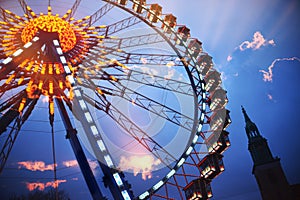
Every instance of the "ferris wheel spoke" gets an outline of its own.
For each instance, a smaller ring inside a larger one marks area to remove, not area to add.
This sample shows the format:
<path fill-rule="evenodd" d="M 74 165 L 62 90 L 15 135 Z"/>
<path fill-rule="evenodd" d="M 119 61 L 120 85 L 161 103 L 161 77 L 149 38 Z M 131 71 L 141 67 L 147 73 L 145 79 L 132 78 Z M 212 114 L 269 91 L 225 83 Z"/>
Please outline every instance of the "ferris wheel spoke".
<path fill-rule="evenodd" d="M 100 50 L 102 48 L 108 48 L 123 49 L 135 47 L 139 47 L 161 43 L 165 42 L 165 41 L 159 34 L 155 33 L 148 33 L 150 34 L 145 34 L 132 36 L 117 38 L 110 38 L 104 39 L 102 44 L 98 45 L 100 46 Z"/>
<path fill-rule="evenodd" d="M 74 2 L 72 7 L 71 8 L 69 12 L 68 10 L 69 13 L 66 19 L 68 19 L 72 18 L 75 14 L 77 10 L 79 5 L 81 2 L 81 0 L 75 0 L 75 2 Z"/>
<path fill-rule="evenodd" d="M 9 113 L 10 117 L 4 115 L 0 117 L 1 123 L 1 129 L 5 129 L 1 130 L 1 134 L 13 120 L 16 120 L 11 128 L 6 140 L 3 145 L 0 154 L 0 173 L 1 173 L 4 167 L 10 153 L 17 137 L 22 126 L 29 117 L 31 114 L 38 100 L 38 98 L 34 99 L 30 99 L 26 98 L 26 102 L 24 103 L 23 101 L 23 97 L 22 101 L 15 103 L 13 107 L 18 110 L 18 106 L 20 111 L 20 107 L 22 103 L 23 105 L 24 106 L 22 110 L 23 111 L 21 115 L 18 113 L 21 111 L 17 112 L 16 110 L 14 116 L 11 120 L 12 115 L 13 114 Z M 10 123 L 8 123 L 7 119 L 10 119 Z M 3 119 L 5 122 L 4 124 L 2 121 Z M 12 111 L 13 112 L 15 112 L 14 111 L 10 110 L 8 112 Z"/>
<path fill-rule="evenodd" d="M 123 113 L 118 109 L 110 102 L 105 98 L 97 93 L 95 94 L 99 97 L 100 101 L 97 100 L 85 95 L 84 96 L 85 101 L 96 108 L 102 111 L 103 111 L 128 134 L 141 145 L 149 152 L 162 162 L 166 167 L 170 167 L 170 166 L 173 162 L 177 162 L 177 159 L 165 149 L 156 141 L 145 132 L 137 125 Z"/>
<path fill-rule="evenodd" d="M 102 52 L 104 56 L 105 55 L 109 54 L 110 56 L 114 58 L 110 60 L 112 60 L 116 59 L 118 61 L 123 64 L 138 65 L 157 65 L 171 67 L 169 68 L 176 66 L 183 66 L 183 64 L 177 55 L 171 54 L 165 54 L 143 53 L 133 53 L 125 52 L 125 51 L 113 48 L 101 48 L 103 49 L 97 51 L 93 50 L 89 52 L 88 56 L 85 60 L 89 62 L 92 60 L 96 61 L 97 60 L 101 60 L 99 61 L 105 60 L 110 61 L 109 58 L 103 57 L 99 58 L 99 52 Z"/>
<path fill-rule="evenodd" d="M 24 13 L 24 15 L 25 13 L 28 19 L 30 18 L 30 14 L 28 8 L 27 10 L 28 7 L 26 6 L 28 6 L 26 2 L 24 1 L 26 0 L 18 0 L 19 3 Z"/>
<path fill-rule="evenodd" d="M 26 92 L 27 91 L 23 90 L 17 93 L 12 96 L 11 96 L 2 102 L 1 101 L 0 107 L 0 111 L 1 115 L 5 115 L 4 112 L 4 111 L 9 109 L 10 107 L 12 111 L 17 111 L 17 109 L 13 107 L 15 106 L 16 108 L 16 102 L 21 101 L 19 100 L 25 97 L 26 97 Z M 4 127 L 3 123 L 1 123 L 1 128 L 2 126 Z"/>
<path fill-rule="evenodd" d="M 122 84 L 123 83 L 110 81 L 114 87 L 115 89 L 112 90 L 113 95 L 121 98 L 126 100 L 134 105 L 138 106 L 143 109 L 152 113 L 162 118 L 167 120 L 172 123 L 185 129 L 192 132 L 192 128 L 194 123 L 193 119 L 172 108 L 167 105 L 160 103 L 157 101 L 128 87 L 127 87 Z"/>
<path fill-rule="evenodd" d="M 0 86 L 0 98 L 8 91 L 10 91 L 17 88 L 27 85 L 29 82 L 29 80 L 27 80 L 23 81 L 23 82 L 19 84 L 20 83 L 16 82 L 12 84 L 7 85 L 7 84 Z"/>
<path fill-rule="evenodd" d="M 120 69 L 118 65 L 114 68 L 123 72 L 122 74 L 114 75 L 119 81 L 124 81 L 141 84 L 139 85 L 144 85 L 148 87 L 152 87 L 161 89 L 162 90 L 167 90 L 175 93 L 179 93 L 183 95 L 189 96 L 193 96 L 194 95 L 192 87 L 186 82 L 166 77 L 167 76 L 159 76 L 159 75 L 148 72 L 148 69 L 144 69 L 146 72 L 136 70 L 132 69 L 127 70 L 125 69 Z"/>
<path fill-rule="evenodd" d="M 107 3 L 104 5 L 94 13 L 90 16 L 78 21 L 77 21 L 76 25 L 81 25 L 85 23 L 87 23 L 87 26 L 90 27 L 95 23 L 98 21 L 114 7 L 115 6 L 109 3 Z"/>
<path fill-rule="evenodd" d="M 112 36 L 117 33 L 123 30 L 128 29 L 128 28 L 140 23 L 142 21 L 134 16 L 132 16 L 118 21 L 109 25 L 106 25 L 106 27 L 104 29 L 99 27 L 94 30 L 97 31 L 103 35 L 108 36 Z"/>

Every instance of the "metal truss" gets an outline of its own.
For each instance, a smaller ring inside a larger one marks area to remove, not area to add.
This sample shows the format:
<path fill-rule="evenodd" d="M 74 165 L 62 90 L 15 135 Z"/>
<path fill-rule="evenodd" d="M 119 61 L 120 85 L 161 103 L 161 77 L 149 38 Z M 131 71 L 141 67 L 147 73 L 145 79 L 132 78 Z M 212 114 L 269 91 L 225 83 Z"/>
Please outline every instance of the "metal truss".
<path fill-rule="evenodd" d="M 36 104 L 38 100 L 37 98 L 35 99 L 30 99 L 25 97 L 28 94 L 23 94 L 23 95 L 26 99 L 26 103 L 25 103 L 23 112 L 21 113 L 20 113 L 16 111 L 21 103 L 22 99 L 17 99 L 19 100 L 12 105 L 11 106 L 11 110 L 9 110 L 5 113 L 9 113 L 7 115 L 5 114 L 2 116 L 0 120 L 4 120 L 12 121 L 14 120 L 13 126 L 11 127 L 7 137 L 6 141 L 5 141 L 0 153 L 0 173 L 1 173 L 4 167 L 12 148 L 15 142 L 20 131 L 22 126 L 28 118 L 30 115 Z M 6 122 L 5 124 L 1 124 L 1 129 L 7 129 L 9 124 Z"/>

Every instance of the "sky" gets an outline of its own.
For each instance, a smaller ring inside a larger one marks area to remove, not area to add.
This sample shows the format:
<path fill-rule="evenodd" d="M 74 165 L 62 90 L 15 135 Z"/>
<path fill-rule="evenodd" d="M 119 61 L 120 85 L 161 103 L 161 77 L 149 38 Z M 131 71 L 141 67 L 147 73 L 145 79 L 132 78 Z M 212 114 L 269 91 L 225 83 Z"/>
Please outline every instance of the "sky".
<path fill-rule="evenodd" d="M 274 157 L 278 156 L 290 184 L 300 183 L 300 162 L 297 155 L 300 149 L 298 142 L 300 138 L 298 126 L 300 120 L 299 116 L 300 108 L 300 80 L 298 76 L 300 69 L 300 47 L 299 42 L 300 28 L 300 2 L 296 0 L 229 0 L 225 1 L 215 0 L 206 1 L 184 0 L 157 0 L 163 7 L 164 13 L 171 13 L 176 16 L 178 24 L 184 24 L 191 29 L 191 35 L 203 42 L 203 47 L 213 58 L 216 67 L 222 74 L 223 86 L 227 91 L 229 102 L 227 107 L 230 111 L 232 123 L 229 127 L 231 146 L 224 154 L 225 172 L 212 181 L 213 199 L 217 200 L 260 199 L 260 194 L 252 170 L 253 163 L 248 148 L 248 142 L 244 128 L 245 124 L 241 110 L 241 105 L 243 105 L 252 121 L 256 123 L 260 132 L 267 140 Z M 52 156 L 51 143 L 46 144 L 38 141 L 51 141 L 50 135 L 29 131 L 19 136 L 3 174 L 0 178 L 0 188 L 2 195 L 6 197 L 13 192 L 20 194 L 27 192 L 30 187 L 39 187 L 31 185 L 26 177 L 31 177 L 31 182 L 44 180 L 42 187 L 51 187 L 51 182 L 48 178 L 53 176 L 51 161 L 45 158 Z M 82 181 L 82 177 L 76 164 L 70 148 L 64 148 L 69 143 L 62 137 L 56 137 L 56 146 L 58 165 L 58 174 L 60 178 L 60 187 L 70 193 L 71 198 L 85 197 L 89 198 L 88 190 Z M 30 163 L 36 165 L 30 171 L 22 161 L 43 161 L 43 163 Z M 64 130 L 60 127 L 59 121 L 55 131 L 64 135 Z M 96 162 L 91 158 L 91 162 L 96 174 L 100 172 L 93 163 Z M 37 120 L 47 120 L 47 116 L 39 116 Z M 18 185 L 17 191 L 10 188 L 14 184 Z M 24 128 L 31 129 L 30 124 Z M 80 194 L 75 193 L 79 188 Z M 38 153 L 37 149 L 43 153 Z"/>

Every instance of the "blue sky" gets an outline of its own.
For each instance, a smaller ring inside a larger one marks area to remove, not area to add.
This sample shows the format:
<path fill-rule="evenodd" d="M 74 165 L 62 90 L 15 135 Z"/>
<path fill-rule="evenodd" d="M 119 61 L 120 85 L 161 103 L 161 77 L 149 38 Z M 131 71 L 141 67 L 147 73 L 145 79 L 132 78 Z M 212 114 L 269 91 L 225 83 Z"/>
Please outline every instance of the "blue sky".
<path fill-rule="evenodd" d="M 217 69 L 223 73 L 223 86 L 228 92 L 229 103 L 227 107 L 231 112 L 232 123 L 229 129 L 232 146 L 224 153 L 225 172 L 212 181 L 213 199 L 236 200 L 241 199 L 245 200 L 260 199 L 258 187 L 252 174 L 252 161 L 247 148 L 247 139 L 244 128 L 244 121 L 241 111 L 241 104 L 245 107 L 251 119 L 255 122 L 263 136 L 267 139 L 273 155 L 281 158 L 281 163 L 290 184 L 300 183 L 300 163 L 297 156 L 300 149 L 298 140 L 300 139 L 298 125 L 300 121 L 299 115 L 300 109 L 300 80 L 298 76 L 300 69 L 300 49 L 299 45 L 300 25 L 300 2 L 296 0 L 229 0 L 225 1 L 217 0 L 204 1 L 186 0 L 160 0 L 148 2 L 157 2 L 163 5 L 164 13 L 173 13 L 177 18 L 178 24 L 184 24 L 190 28 L 192 36 L 202 41 L 204 50 L 212 56 Z M 20 135 L 13 151 L 7 167 L 15 167 L 16 160 L 24 160 L 44 160 L 45 156 L 51 157 L 50 141 L 47 148 L 45 144 L 39 144 L 40 140 L 51 140 L 50 135 L 31 132 L 27 134 L 32 136 L 32 140 L 24 139 L 25 135 Z M 82 178 L 78 169 L 76 172 L 62 166 L 58 172 L 63 176 L 75 178 L 71 175 L 76 173 L 78 180 L 68 181 L 68 185 L 63 183 L 61 185 L 62 189 L 74 191 L 81 188 L 82 194 L 77 195 L 88 196 L 87 187 L 81 183 Z M 57 152 L 61 152 L 57 156 L 60 161 L 73 159 L 71 149 L 65 147 L 69 143 L 62 137 L 56 137 L 57 145 Z M 6 188 L 16 181 L 21 185 L 19 191 L 27 192 L 22 178 L 6 179 L 0 176 L 0 190 Z M 13 170 L 14 177 L 31 176 L 31 174 L 25 170 L 8 169 L 5 175 L 9 177 Z M 262 70 L 267 71 L 270 66 L 273 74 L 272 81 L 264 81 Z M 34 146 L 45 153 L 36 155 L 36 150 L 30 148 L 25 152 L 22 148 L 29 146 Z M 39 177 L 47 178 L 52 176 L 51 172 L 39 173 Z M 63 132 L 58 123 L 56 130 Z M 260 37 L 256 40 L 252 39 L 255 34 Z M 72 192 L 72 197 L 78 196 Z M 48 159 L 47 164 L 52 162 Z M 44 116 L 46 121 L 48 116 Z"/>

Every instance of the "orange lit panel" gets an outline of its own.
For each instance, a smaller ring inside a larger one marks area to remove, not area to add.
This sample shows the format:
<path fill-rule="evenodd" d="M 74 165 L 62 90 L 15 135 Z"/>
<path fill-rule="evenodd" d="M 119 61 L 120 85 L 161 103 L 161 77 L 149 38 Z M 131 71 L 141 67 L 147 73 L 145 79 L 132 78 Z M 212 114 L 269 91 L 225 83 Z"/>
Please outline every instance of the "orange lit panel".
<path fill-rule="evenodd" d="M 30 21 L 23 30 L 21 36 L 22 41 L 25 43 L 30 42 L 39 30 L 42 30 L 46 32 L 57 32 L 59 36 L 59 38 L 63 52 L 66 52 L 74 48 L 74 47 L 76 43 L 76 37 L 75 33 L 70 24 L 57 16 L 47 15 L 42 15 Z"/>

